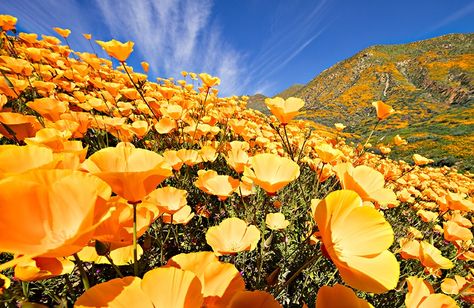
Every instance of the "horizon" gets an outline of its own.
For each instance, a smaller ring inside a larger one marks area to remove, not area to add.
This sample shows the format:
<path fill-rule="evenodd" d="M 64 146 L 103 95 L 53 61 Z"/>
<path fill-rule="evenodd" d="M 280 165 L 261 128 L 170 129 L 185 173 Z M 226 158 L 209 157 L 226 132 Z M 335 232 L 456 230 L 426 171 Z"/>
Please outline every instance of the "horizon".
<path fill-rule="evenodd" d="M 434 3 L 425 0 L 414 3 L 407 1 L 374 4 L 368 0 L 362 4 L 343 1 L 261 1 L 251 0 L 239 2 L 229 1 L 222 2 L 207 0 L 197 1 L 187 0 L 158 2 L 149 0 L 127 1 L 122 2 L 89 0 L 82 1 L 74 0 L 59 2 L 52 0 L 20 0 L 12 2 L 0 3 L 2 13 L 18 17 L 18 31 L 58 36 L 51 28 L 56 27 L 66 28 L 72 31 L 69 42 L 73 50 L 91 52 L 89 43 L 82 37 L 82 33 L 91 33 L 94 40 L 110 40 L 131 41 L 135 43 L 134 51 L 127 62 L 138 72 L 143 72 L 139 62 L 146 61 L 150 63 L 149 80 L 172 77 L 179 79 L 181 71 L 204 72 L 221 78 L 220 92 L 222 96 L 263 94 L 270 97 L 296 84 L 306 84 L 325 70 L 367 48 L 376 45 L 393 45 L 410 43 L 449 34 L 469 34 L 474 32 L 474 3 L 467 1 L 453 1 L 449 3 Z M 95 49 L 100 57 L 107 57 L 96 44 Z"/>

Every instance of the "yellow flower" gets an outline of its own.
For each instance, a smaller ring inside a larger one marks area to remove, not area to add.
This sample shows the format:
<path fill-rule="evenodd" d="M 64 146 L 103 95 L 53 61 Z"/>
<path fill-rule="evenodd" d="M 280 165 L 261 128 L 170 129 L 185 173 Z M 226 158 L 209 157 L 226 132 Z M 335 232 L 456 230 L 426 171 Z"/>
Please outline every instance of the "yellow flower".
<path fill-rule="evenodd" d="M 101 41 L 96 41 L 107 53 L 110 56 L 116 59 L 121 62 L 125 62 L 133 50 L 134 43 L 130 41 L 123 43 L 114 39 L 110 40 L 112 41 L 105 42 Z"/>

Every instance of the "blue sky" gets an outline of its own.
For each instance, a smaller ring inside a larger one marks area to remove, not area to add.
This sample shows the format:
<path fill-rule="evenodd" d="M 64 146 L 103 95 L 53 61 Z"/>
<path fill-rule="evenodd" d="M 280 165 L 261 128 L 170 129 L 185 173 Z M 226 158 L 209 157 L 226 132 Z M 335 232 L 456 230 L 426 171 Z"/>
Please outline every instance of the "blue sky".
<path fill-rule="evenodd" d="M 108 40 L 113 38 L 123 41 L 135 41 L 135 49 L 128 63 L 141 72 L 140 61 L 149 61 L 151 68 L 149 79 L 153 80 L 157 77 L 180 77 L 180 71 L 207 72 L 222 79 L 220 90 L 223 95 L 264 93 L 271 96 L 296 83 L 307 83 L 323 70 L 371 45 L 404 43 L 433 37 L 449 33 L 474 33 L 474 2 L 467 0 L 356 1 L 342 0 L 100 0 L 0 0 L 0 14 L 10 14 L 19 18 L 18 27 L 19 31 L 55 35 L 53 27 L 69 28 L 73 31 L 69 39 L 74 50 L 91 52 L 88 42 L 82 37 L 82 33 L 92 33 L 93 39 Z"/>

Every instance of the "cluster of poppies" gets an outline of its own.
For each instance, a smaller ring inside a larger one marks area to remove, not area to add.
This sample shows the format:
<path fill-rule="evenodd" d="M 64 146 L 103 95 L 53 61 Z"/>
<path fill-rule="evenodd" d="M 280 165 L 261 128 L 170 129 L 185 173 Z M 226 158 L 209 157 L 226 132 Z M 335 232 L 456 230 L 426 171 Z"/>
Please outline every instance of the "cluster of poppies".
<path fill-rule="evenodd" d="M 0 299 L 11 302 L 34 300 L 25 285 L 65 276 L 62 296 L 77 307 L 230 307 L 280 307 L 281 303 L 301 305 L 315 299 L 316 307 L 370 307 L 377 304 L 375 297 L 394 289 L 400 293 L 407 307 L 456 307 L 456 300 L 473 303 L 474 271 L 467 265 L 474 260 L 472 227 L 474 206 L 474 182 L 470 174 L 463 175 L 448 167 L 430 168 L 431 159 L 415 154 L 415 165 L 389 159 L 366 151 L 370 138 L 357 148 L 347 145 L 337 132 L 330 135 L 319 133 L 311 122 L 296 119 L 305 102 L 298 98 L 269 98 L 264 102 L 272 114 L 268 116 L 246 107 L 248 97 L 218 97 L 219 78 L 204 74 L 182 72 L 183 80 L 157 78 L 157 82 L 150 82 L 146 74 L 137 73 L 125 63 L 133 49 L 133 42 L 96 41 L 111 59 L 99 58 L 95 53 L 75 52 L 55 37 L 28 33 L 14 33 L 17 19 L 11 16 L 0 15 L 0 212 L 0 271 Z M 396 111 L 382 102 L 374 102 L 378 124 Z M 111 269 L 106 276 L 94 279 L 93 267 Z M 46 300 L 42 297 L 39 301 L 49 305 L 60 304 L 57 296 Z M 69 29 L 53 28 L 67 42 Z M 332 277 L 312 275 L 328 269 L 333 272 Z M 393 141 L 395 147 L 407 142 L 397 136 Z M 149 64 L 142 61 L 143 72 L 148 73 Z M 417 262 L 420 271 L 414 271 L 410 262 Z M 338 122 L 335 129 L 340 132 L 346 127 Z M 451 247 L 448 257 L 441 244 Z M 170 238 L 174 241 L 174 250 L 168 250 Z M 401 222 L 402 218 L 411 219 L 409 226 Z M 303 298 L 295 295 L 301 285 Z M 91 41 L 92 35 L 84 33 L 84 39 Z M 326 268 L 317 267 L 327 259 Z"/>

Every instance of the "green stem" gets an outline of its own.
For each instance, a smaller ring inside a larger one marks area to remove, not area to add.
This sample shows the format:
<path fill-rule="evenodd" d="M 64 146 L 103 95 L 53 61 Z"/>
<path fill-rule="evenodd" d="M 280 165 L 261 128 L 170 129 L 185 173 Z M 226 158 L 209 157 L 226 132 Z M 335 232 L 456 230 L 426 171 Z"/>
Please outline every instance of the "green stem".
<path fill-rule="evenodd" d="M 137 251 L 137 216 L 136 211 L 137 203 L 133 203 L 133 249 L 134 269 L 134 275 L 137 276 L 138 276 L 138 264 L 137 260 L 138 256 Z"/>
<path fill-rule="evenodd" d="M 81 275 L 81 277 L 84 287 L 85 290 L 88 290 L 90 287 L 89 280 L 87 274 L 84 269 L 83 264 L 76 252 L 74 255 L 73 253 L 74 258 L 77 263 L 78 268 Z"/>
<path fill-rule="evenodd" d="M 118 266 L 114 264 L 113 260 L 110 256 L 110 253 L 106 253 L 108 254 L 105 254 L 105 256 L 116 272 L 119 277 L 122 278 L 124 277 L 120 270 Z"/>

